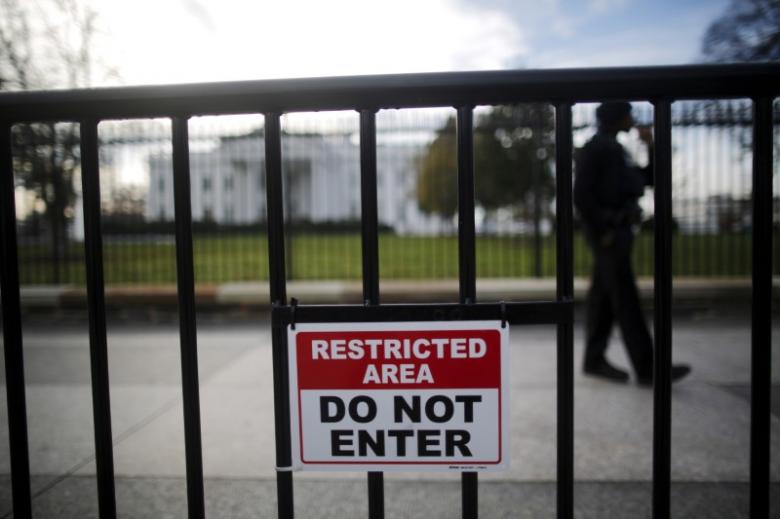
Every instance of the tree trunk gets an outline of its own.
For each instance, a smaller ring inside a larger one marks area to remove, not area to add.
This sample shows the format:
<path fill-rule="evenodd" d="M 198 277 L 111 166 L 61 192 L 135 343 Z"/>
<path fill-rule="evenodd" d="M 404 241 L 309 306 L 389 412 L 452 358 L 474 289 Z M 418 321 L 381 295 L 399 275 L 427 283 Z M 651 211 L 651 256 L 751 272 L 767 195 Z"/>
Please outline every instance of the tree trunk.
<path fill-rule="evenodd" d="M 47 211 L 49 219 L 51 246 L 51 261 L 52 275 L 51 282 L 54 284 L 61 284 L 61 250 L 60 227 L 57 216 L 56 202 L 53 207 L 49 207 Z"/>

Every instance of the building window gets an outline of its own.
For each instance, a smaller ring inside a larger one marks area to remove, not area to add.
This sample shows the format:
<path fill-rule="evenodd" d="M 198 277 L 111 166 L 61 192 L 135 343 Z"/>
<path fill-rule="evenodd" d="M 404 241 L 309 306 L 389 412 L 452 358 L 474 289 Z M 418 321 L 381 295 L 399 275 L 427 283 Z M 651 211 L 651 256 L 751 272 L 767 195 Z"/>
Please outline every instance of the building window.
<path fill-rule="evenodd" d="M 234 160 L 233 163 L 233 168 L 236 172 L 238 174 L 242 174 L 246 175 L 248 170 L 248 165 L 247 161 L 243 160 Z"/>
<path fill-rule="evenodd" d="M 158 189 L 160 192 L 164 192 L 165 190 L 165 178 L 162 176 L 160 176 L 158 180 Z"/>
<path fill-rule="evenodd" d="M 261 166 L 258 171 L 257 184 L 258 188 L 261 193 L 265 192 L 266 186 L 266 176 L 263 166 L 262 168 L 262 163 L 261 161 Z"/>
<path fill-rule="evenodd" d="M 292 159 L 283 161 L 282 165 L 284 206 L 287 218 L 291 221 L 308 218 L 310 214 L 310 210 L 312 200 L 311 185 L 311 181 L 312 165 L 310 160 L 306 159 Z"/>
<path fill-rule="evenodd" d="M 205 176 L 204 176 L 202 180 L 202 188 L 203 192 L 208 192 L 211 190 L 212 180 L 211 182 L 211 177 Z"/>
<path fill-rule="evenodd" d="M 233 187 L 233 176 L 229 175 L 225 177 L 224 183 L 224 187 L 226 191 L 231 191 Z"/>

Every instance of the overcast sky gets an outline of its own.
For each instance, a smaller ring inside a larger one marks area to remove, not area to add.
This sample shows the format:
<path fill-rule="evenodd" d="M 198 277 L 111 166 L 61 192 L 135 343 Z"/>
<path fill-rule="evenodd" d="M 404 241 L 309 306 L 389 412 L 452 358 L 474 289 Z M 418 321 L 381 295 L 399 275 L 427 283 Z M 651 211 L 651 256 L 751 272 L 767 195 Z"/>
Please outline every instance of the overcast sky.
<path fill-rule="evenodd" d="M 118 66 L 122 84 L 136 84 L 433 71 L 674 64 L 694 62 L 698 57 L 701 38 L 709 22 L 722 12 L 728 0 L 400 0 L 384 1 L 358 0 L 93 0 L 102 27 L 101 47 L 108 62 Z"/>

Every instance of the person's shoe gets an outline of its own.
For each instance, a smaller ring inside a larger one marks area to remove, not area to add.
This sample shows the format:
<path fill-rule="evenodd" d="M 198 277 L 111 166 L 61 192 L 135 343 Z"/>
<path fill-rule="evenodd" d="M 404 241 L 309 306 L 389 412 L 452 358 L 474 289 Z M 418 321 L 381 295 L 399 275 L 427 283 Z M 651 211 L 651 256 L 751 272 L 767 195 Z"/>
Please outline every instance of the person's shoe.
<path fill-rule="evenodd" d="M 605 360 L 601 360 L 600 362 L 591 364 L 585 364 L 583 367 L 583 373 L 586 375 L 598 377 L 617 382 L 626 382 L 630 378 L 628 373 L 611 365 Z"/>
<path fill-rule="evenodd" d="M 691 367 L 685 364 L 679 364 L 677 365 L 672 365 L 671 370 L 671 381 L 675 382 L 687 376 L 691 371 Z M 653 378 L 652 373 L 648 375 L 637 375 L 637 384 L 644 386 L 653 386 Z"/>

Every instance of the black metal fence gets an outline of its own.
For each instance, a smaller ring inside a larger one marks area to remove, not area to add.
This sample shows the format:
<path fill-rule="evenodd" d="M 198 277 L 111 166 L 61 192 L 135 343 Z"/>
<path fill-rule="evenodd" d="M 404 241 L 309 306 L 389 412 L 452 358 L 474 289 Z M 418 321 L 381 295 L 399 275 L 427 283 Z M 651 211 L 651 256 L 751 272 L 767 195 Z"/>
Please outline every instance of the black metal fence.
<path fill-rule="evenodd" d="M 674 178 L 673 219 L 674 275 L 702 277 L 749 277 L 751 269 L 750 169 L 752 109 L 749 99 L 678 101 L 672 106 Z M 191 126 L 193 223 L 196 284 L 268 280 L 267 231 L 262 117 L 197 117 Z M 353 113 L 301 113 L 297 119 L 282 119 L 282 139 L 288 159 L 283 160 L 288 279 L 321 280 L 358 280 L 361 276 L 358 189 L 346 189 L 321 196 L 330 200 L 330 207 L 316 209 L 311 202 L 311 188 L 327 177 L 331 183 L 354 183 L 359 169 L 359 116 Z M 175 284 L 172 154 L 165 120 L 106 121 L 99 126 L 102 225 L 107 284 Z M 457 279 L 456 242 L 454 218 L 420 211 L 426 201 L 418 192 L 426 158 L 433 155 L 439 137 L 451 143 L 454 157 L 455 126 L 446 124 L 454 110 L 382 110 L 377 121 L 379 179 L 403 177 L 379 200 L 380 264 L 383 279 Z M 537 176 L 527 200 L 485 210 L 477 200 L 476 251 L 480 278 L 551 277 L 555 275 L 554 192 L 547 188 L 555 177 L 553 122 L 534 117 L 544 105 L 519 103 L 498 128 L 489 128 L 482 120 L 511 107 L 476 107 L 475 133 L 493 132 L 517 155 L 528 147 L 542 156 L 517 163 L 517 178 Z M 44 182 L 30 181 L 32 174 L 20 171 L 15 178 L 22 203 L 17 209 L 21 284 L 85 284 L 83 229 L 80 205 L 83 199 L 76 175 L 68 174 L 61 189 L 73 187 L 71 196 L 60 195 L 62 207 L 41 204 Z M 71 163 L 61 171 L 78 171 L 78 133 L 73 125 L 16 125 L 14 156 L 18 168 L 37 162 Z M 653 201 L 650 193 L 642 200 L 644 219 L 635 248 L 634 267 L 639 276 L 653 275 Z M 573 121 L 575 151 L 595 129 L 592 103 L 574 106 Z M 591 254 L 578 230 L 575 213 L 574 276 L 589 275 Z M 652 124 L 652 106 L 639 102 L 634 109 L 640 124 Z M 638 156 L 645 154 L 634 134 L 623 141 Z M 486 169 L 497 165 L 477 163 L 477 178 L 496 176 Z M 452 194 L 455 189 L 454 158 L 448 181 Z M 780 275 L 780 255 L 776 255 L 772 271 Z M 774 199 L 775 211 L 780 211 L 780 192 Z"/>
<path fill-rule="evenodd" d="M 0 95 L 0 214 L 2 235 L 0 268 L 14 515 L 22 519 L 32 516 L 20 302 L 19 245 L 17 234 L 11 126 L 32 121 L 76 121 L 79 125 L 85 230 L 84 253 L 88 301 L 99 508 L 101 517 L 116 516 L 106 341 L 104 291 L 105 263 L 101 229 L 98 122 L 110 119 L 168 117 L 172 125 L 176 271 L 178 286 L 189 517 L 204 517 L 204 503 L 195 309 L 189 118 L 196 115 L 264 113 L 264 166 L 266 173 L 267 245 L 272 317 L 279 517 L 293 517 L 293 475 L 291 471 L 286 327 L 291 321 L 308 322 L 504 319 L 513 325 L 549 323 L 557 325 L 557 516 L 571 519 L 574 510 L 573 319 L 574 232 L 571 200 L 573 144 L 572 105 L 613 98 L 651 101 L 656 135 L 654 208 L 655 338 L 654 374 L 653 517 L 669 517 L 671 456 L 671 307 L 673 240 L 673 185 L 672 100 L 745 97 L 752 99 L 752 276 L 751 517 L 769 517 L 773 181 L 773 101 L 780 91 L 780 71 L 775 65 L 671 67 L 434 74 L 257 82 Z M 476 302 L 476 257 L 474 141 L 474 106 L 522 102 L 550 103 L 555 109 L 555 246 L 556 300 L 525 303 Z M 456 106 L 457 194 L 457 249 L 460 296 L 459 303 L 381 305 L 379 249 L 376 112 L 389 107 Z M 362 272 L 365 305 L 289 306 L 286 290 L 285 205 L 281 114 L 312 110 L 357 110 L 360 115 L 360 196 Z M 471 472 L 462 475 L 462 507 L 464 518 L 478 517 L 478 474 Z M 384 514 L 383 475 L 368 473 L 368 517 L 381 518 Z"/>

